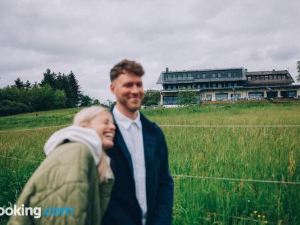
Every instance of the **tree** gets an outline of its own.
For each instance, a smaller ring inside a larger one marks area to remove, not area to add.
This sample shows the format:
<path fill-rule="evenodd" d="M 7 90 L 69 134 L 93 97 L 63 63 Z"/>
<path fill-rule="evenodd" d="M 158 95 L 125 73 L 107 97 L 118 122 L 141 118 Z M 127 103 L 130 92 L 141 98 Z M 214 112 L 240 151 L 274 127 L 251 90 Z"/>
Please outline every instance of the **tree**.
<path fill-rule="evenodd" d="M 59 90 L 55 90 L 51 87 L 48 85 L 41 87 L 32 88 L 31 93 L 31 103 L 32 107 L 35 111 L 42 110 L 46 110 L 65 107 L 66 99 L 65 93 L 63 91 Z"/>
<path fill-rule="evenodd" d="M 80 106 L 91 106 L 93 103 L 93 99 L 91 98 L 87 95 L 80 95 Z"/>
<path fill-rule="evenodd" d="M 297 81 L 300 82 L 300 61 L 298 61 L 297 64 L 297 70 L 298 72 Z"/>
<path fill-rule="evenodd" d="M 67 98 L 67 106 L 69 107 L 73 107 L 77 106 L 79 102 L 80 92 L 80 87 L 74 73 L 71 70 L 67 77 L 68 84 L 65 90 Z"/>
<path fill-rule="evenodd" d="M 31 110 L 31 108 L 27 105 L 23 103 L 16 102 L 16 101 L 7 100 L 4 100 L 0 101 L 0 115 L 3 116 L 20 113 L 26 112 L 30 112 Z"/>
<path fill-rule="evenodd" d="M 50 68 L 46 69 L 46 72 L 42 75 L 44 76 L 41 82 L 41 86 L 43 86 L 48 85 L 54 89 L 57 89 L 56 84 L 56 74 L 50 71 L 52 70 L 48 69 Z"/>
<path fill-rule="evenodd" d="M 199 97 L 198 92 L 192 91 L 180 91 L 178 94 L 178 104 L 181 105 L 188 105 L 195 104 L 199 103 Z"/>
<path fill-rule="evenodd" d="M 92 105 L 100 105 L 100 101 L 98 99 L 94 99 Z"/>
<path fill-rule="evenodd" d="M 15 88 L 16 86 L 19 90 L 20 89 L 25 87 L 25 83 L 24 85 L 23 81 L 20 81 L 22 80 L 18 77 L 14 82 L 15 82 Z"/>
<path fill-rule="evenodd" d="M 48 69 L 47 69 L 40 84 L 36 82 L 32 84 L 27 80 L 25 84 L 19 77 L 14 81 L 14 85 L 0 89 L 0 115 L 6 115 L 34 111 L 45 110 L 68 107 L 75 107 L 79 105 L 79 103 L 83 106 L 88 106 L 93 104 L 100 104 L 98 100 L 94 100 L 87 95 L 81 94 L 79 85 L 74 73 L 72 71 L 67 75 L 59 73 L 57 74 Z"/>
<path fill-rule="evenodd" d="M 143 101 L 143 105 L 148 106 L 154 105 L 158 105 L 160 101 L 160 92 L 157 90 L 146 90 L 145 93 Z"/>
<path fill-rule="evenodd" d="M 31 84 L 29 80 L 27 80 L 25 84 L 26 89 L 27 88 L 30 88 L 31 86 Z"/>
<path fill-rule="evenodd" d="M 79 103 L 80 91 L 80 87 L 74 73 L 71 70 L 68 75 L 62 74 L 60 72 L 56 74 L 49 69 L 48 68 L 44 74 L 44 77 L 41 83 L 41 86 L 45 86 L 48 85 L 55 90 L 63 90 L 65 93 L 67 99 L 66 104 L 67 107 L 76 107 Z"/>

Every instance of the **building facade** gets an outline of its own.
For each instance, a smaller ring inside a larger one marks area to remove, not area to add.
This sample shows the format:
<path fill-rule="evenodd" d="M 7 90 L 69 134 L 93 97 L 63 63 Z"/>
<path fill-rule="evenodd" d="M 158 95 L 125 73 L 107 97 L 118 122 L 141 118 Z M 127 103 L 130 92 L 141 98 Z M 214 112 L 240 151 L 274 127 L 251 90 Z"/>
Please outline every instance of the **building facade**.
<path fill-rule="evenodd" d="M 244 67 L 239 68 L 216 69 L 208 70 L 178 71 L 170 71 L 166 67 L 166 71 L 162 72 L 157 83 L 162 85 L 163 89 L 160 93 L 161 95 L 161 105 L 178 105 L 178 93 L 186 91 L 195 92 L 199 102 L 212 101 L 221 101 L 254 100 L 266 99 L 285 98 L 300 98 L 300 85 L 293 85 L 294 81 L 290 73 L 286 70 L 259 71 L 253 72 L 249 72 Z"/>

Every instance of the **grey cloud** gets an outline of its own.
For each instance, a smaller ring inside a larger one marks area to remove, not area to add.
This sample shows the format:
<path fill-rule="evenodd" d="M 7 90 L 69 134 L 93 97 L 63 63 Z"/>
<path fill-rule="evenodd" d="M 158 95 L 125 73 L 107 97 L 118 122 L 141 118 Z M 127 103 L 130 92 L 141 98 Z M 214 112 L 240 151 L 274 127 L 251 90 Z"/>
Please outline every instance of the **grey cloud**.
<path fill-rule="evenodd" d="M 300 19 L 298 11 L 300 2 L 296 0 L 291 0 L 284 2 L 277 0 L 247 0 L 243 1 L 233 0 L 227 1 L 213 0 L 209 1 L 199 0 L 189 0 L 182 2 L 156 0 L 150 1 L 122 0 L 91 0 L 87 1 L 73 0 L 62 1 L 56 0 L 46 2 L 35 0 L 20 1 L 16 0 L 0 1 L 0 49 L 2 53 L 0 57 L 0 78 L 1 86 L 7 85 L 21 73 L 25 79 L 39 80 L 47 67 L 57 72 L 68 72 L 72 69 L 77 76 L 84 91 L 103 100 L 113 97 L 108 91 L 109 83 L 108 74 L 110 69 L 115 63 L 124 58 L 131 58 L 141 62 L 145 66 L 146 73 L 144 80 L 146 88 L 153 88 L 161 71 L 167 66 L 174 70 L 229 67 L 236 66 L 243 66 L 255 69 L 291 68 L 291 73 L 295 74 L 295 64 L 299 57 L 299 49 L 298 38 L 300 34 L 300 29 L 297 23 Z"/>

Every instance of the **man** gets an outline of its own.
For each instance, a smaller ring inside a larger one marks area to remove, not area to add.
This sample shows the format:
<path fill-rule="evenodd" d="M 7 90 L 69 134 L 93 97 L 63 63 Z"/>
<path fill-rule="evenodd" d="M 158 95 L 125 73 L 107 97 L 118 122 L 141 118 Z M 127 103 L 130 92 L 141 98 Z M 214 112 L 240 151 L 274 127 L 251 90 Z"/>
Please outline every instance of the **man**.
<path fill-rule="evenodd" d="M 115 183 L 113 188 L 109 205 L 102 221 L 102 225 L 170 225 L 172 216 L 173 194 L 173 180 L 169 171 L 167 147 L 164 136 L 160 128 L 155 124 L 151 122 L 139 112 L 144 95 L 142 79 L 144 72 L 143 68 L 139 63 L 124 59 L 113 67 L 110 72 L 111 85 L 110 88 L 116 99 L 116 104 L 113 108 L 112 111 L 116 125 L 116 135 L 114 141 L 114 147 L 107 152 L 110 157 L 112 169 L 115 177 Z"/>

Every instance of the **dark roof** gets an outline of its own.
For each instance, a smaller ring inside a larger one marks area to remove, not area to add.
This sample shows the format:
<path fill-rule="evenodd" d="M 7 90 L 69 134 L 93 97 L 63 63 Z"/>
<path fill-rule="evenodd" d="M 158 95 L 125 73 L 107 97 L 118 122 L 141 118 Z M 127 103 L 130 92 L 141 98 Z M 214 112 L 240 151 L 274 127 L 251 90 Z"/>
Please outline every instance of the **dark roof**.
<path fill-rule="evenodd" d="M 246 76 L 257 76 L 274 75 L 286 75 L 290 81 L 294 82 L 294 80 L 292 76 L 291 75 L 288 70 L 273 70 L 271 71 L 260 71 L 246 72 Z"/>
<path fill-rule="evenodd" d="M 286 70 L 274 70 L 270 71 L 260 71 L 246 72 L 246 76 L 250 75 L 249 76 L 255 75 L 256 76 L 272 75 L 279 75 L 277 74 L 286 75 L 290 75 L 290 73 Z"/>
<path fill-rule="evenodd" d="M 160 74 L 157 84 L 172 83 L 187 83 L 202 82 L 223 81 L 229 81 L 246 80 L 244 69 L 243 67 L 238 67 L 240 68 L 234 68 L 214 69 L 193 70 L 172 71 L 168 71 L 170 70 L 168 68 Z M 215 77 L 197 78 L 187 79 L 177 80 L 179 79 L 171 80 L 164 80 L 164 76 L 166 75 L 175 74 L 194 74 L 195 76 L 195 73 L 203 73 L 201 74 L 208 73 L 205 75 L 210 76 L 214 73 L 222 73 L 221 77 Z M 222 72 L 231 72 L 236 73 L 234 72 L 239 71 L 238 76 L 234 77 L 224 77 L 224 73 L 223 75 Z"/>
<path fill-rule="evenodd" d="M 245 68 L 241 67 L 233 67 L 231 68 L 225 68 L 209 69 L 193 70 L 187 70 L 173 71 L 167 70 L 169 71 L 164 71 L 161 73 L 170 73 L 168 74 L 175 73 L 179 73 L 194 72 L 207 72 L 220 71 L 235 70 L 241 70 Z"/>

